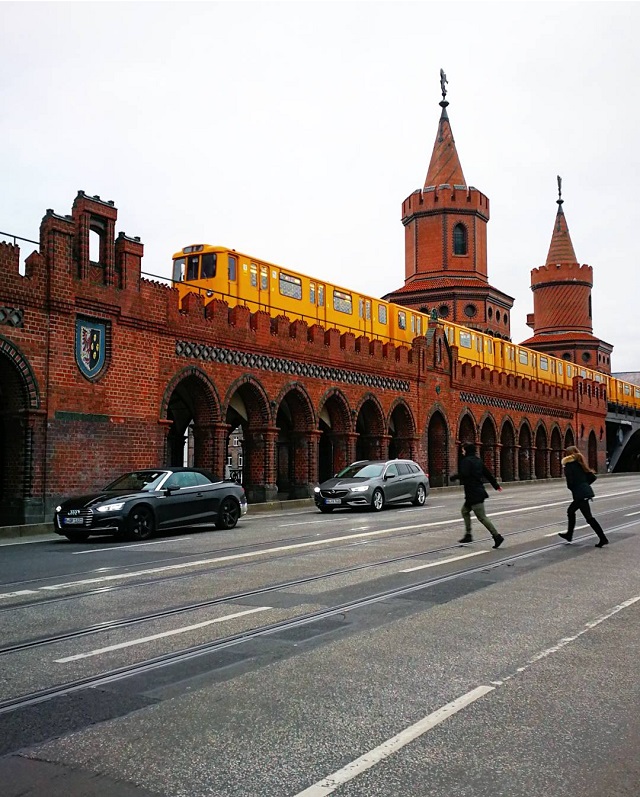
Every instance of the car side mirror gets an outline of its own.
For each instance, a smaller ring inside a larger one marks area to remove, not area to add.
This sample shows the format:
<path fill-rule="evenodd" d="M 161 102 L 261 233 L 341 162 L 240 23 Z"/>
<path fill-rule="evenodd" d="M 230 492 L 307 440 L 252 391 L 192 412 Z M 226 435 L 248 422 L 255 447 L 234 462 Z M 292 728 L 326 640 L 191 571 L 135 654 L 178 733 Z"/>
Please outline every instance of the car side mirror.
<path fill-rule="evenodd" d="M 178 486 L 169 486 L 164 489 L 164 492 L 165 496 L 169 496 L 173 493 L 180 489 Z"/>
<path fill-rule="evenodd" d="M 385 480 L 392 479 L 393 477 L 394 479 L 396 474 L 390 473 L 386 474 L 385 475 Z"/>

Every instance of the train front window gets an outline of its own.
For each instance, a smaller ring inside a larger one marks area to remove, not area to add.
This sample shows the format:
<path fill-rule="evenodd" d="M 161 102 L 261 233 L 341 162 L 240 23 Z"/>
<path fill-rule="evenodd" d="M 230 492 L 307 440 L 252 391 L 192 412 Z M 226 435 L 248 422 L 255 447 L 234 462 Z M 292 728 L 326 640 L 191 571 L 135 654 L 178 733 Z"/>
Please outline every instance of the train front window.
<path fill-rule="evenodd" d="M 186 260 L 183 256 L 179 258 L 176 258 L 173 262 L 173 281 L 176 282 L 184 281 Z"/>
<path fill-rule="evenodd" d="M 190 281 L 198 279 L 200 255 L 192 255 L 187 258 L 187 265 L 186 280 Z"/>
<path fill-rule="evenodd" d="M 216 253 L 207 253 L 202 255 L 201 272 L 201 279 L 214 278 L 216 274 L 217 257 Z"/>

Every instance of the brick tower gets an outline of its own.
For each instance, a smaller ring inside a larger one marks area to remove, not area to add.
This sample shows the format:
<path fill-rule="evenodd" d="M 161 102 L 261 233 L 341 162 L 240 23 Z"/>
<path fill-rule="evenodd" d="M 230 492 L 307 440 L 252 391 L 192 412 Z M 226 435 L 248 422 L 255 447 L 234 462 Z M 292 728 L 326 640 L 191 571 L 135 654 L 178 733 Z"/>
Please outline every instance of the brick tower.
<path fill-rule="evenodd" d="M 472 186 L 467 186 L 457 152 L 447 112 L 446 89 L 447 77 L 441 69 L 442 110 L 435 142 L 424 186 L 411 194 L 402 204 L 402 222 L 405 228 L 405 285 L 382 298 L 425 312 L 438 311 L 438 316 L 510 340 L 510 311 L 513 305 L 513 298 L 492 287 L 487 280 L 487 225 L 490 215 L 488 198 Z"/>
<path fill-rule="evenodd" d="M 550 247 L 545 265 L 531 271 L 531 287 L 534 297 L 534 312 L 527 315 L 527 323 L 534 331 L 533 337 L 523 341 L 523 345 L 605 373 L 611 373 L 610 358 L 613 346 L 593 336 L 591 290 L 593 285 L 592 266 L 578 264 L 562 205 L 564 201 L 561 195 L 561 178 L 558 176 L 558 207 Z"/>

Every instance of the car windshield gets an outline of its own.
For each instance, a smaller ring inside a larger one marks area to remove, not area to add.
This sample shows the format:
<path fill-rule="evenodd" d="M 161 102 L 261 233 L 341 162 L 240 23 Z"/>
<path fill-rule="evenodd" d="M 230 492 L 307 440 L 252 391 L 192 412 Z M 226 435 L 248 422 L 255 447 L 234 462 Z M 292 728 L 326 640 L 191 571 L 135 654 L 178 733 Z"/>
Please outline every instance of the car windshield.
<path fill-rule="evenodd" d="M 373 478 L 381 476 L 384 468 L 384 463 L 356 463 L 345 468 L 338 473 L 338 477 L 345 478 L 351 478 L 355 477 L 360 478 Z"/>
<path fill-rule="evenodd" d="M 111 492 L 118 492 L 125 491 L 129 492 L 150 491 L 154 490 L 158 484 L 166 475 L 167 471 L 151 470 L 146 470 L 127 473 L 121 476 L 105 487 L 105 490 Z"/>

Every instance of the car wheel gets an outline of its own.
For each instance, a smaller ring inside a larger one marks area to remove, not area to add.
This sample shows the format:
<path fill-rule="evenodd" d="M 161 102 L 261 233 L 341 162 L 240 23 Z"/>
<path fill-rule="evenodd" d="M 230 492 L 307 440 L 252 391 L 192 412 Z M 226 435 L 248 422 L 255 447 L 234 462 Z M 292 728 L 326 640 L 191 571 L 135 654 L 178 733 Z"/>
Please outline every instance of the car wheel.
<path fill-rule="evenodd" d="M 155 521 L 153 513 L 150 508 L 143 506 L 137 506 L 132 509 L 128 517 L 127 524 L 127 538 L 135 540 L 145 540 L 151 537 L 155 530 Z"/>
<path fill-rule="evenodd" d="M 231 529 L 235 527 L 240 516 L 240 507 L 238 502 L 232 497 L 226 497 L 222 502 L 219 511 L 215 526 L 219 529 Z"/>
<path fill-rule="evenodd" d="M 384 495 L 381 489 L 376 489 L 372 496 L 371 502 L 371 506 L 372 510 L 377 512 L 382 510 L 385 502 Z"/>
<path fill-rule="evenodd" d="M 74 542 L 84 542 L 88 539 L 89 535 L 87 532 L 79 531 L 67 531 L 64 535 L 69 541 Z"/>
<path fill-rule="evenodd" d="M 319 508 L 320 512 L 325 513 L 330 513 L 333 511 L 334 507 L 322 506 L 317 507 Z"/>
<path fill-rule="evenodd" d="M 415 497 L 412 503 L 417 506 L 424 506 L 426 499 L 426 491 L 424 485 L 420 484 L 417 488 Z"/>

